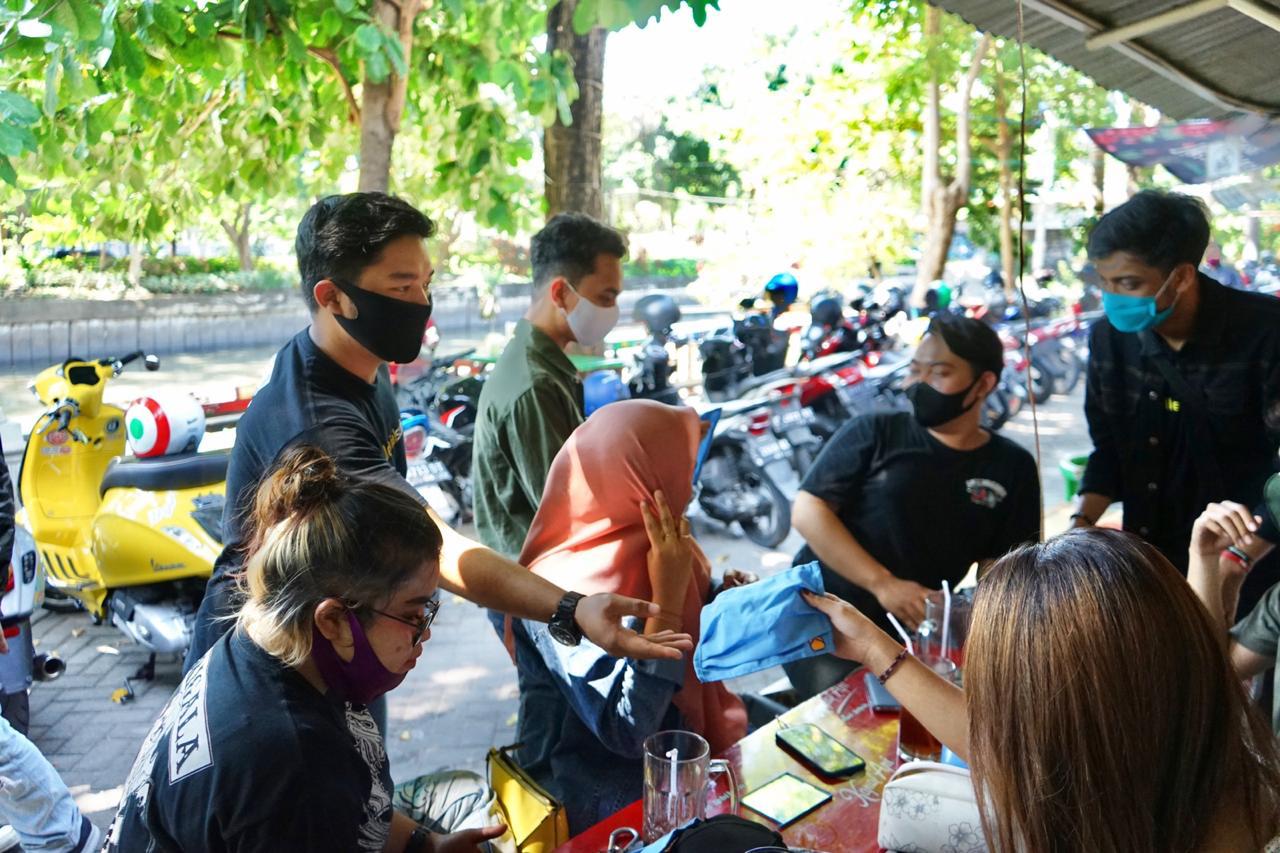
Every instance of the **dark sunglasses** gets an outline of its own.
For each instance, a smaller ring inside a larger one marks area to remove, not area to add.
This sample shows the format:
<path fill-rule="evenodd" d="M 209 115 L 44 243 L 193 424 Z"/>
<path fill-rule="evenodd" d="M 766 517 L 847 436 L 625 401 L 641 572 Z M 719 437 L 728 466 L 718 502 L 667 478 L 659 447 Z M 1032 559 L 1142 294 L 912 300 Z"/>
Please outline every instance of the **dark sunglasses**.
<path fill-rule="evenodd" d="M 415 630 L 412 639 L 412 645 L 417 645 L 435 620 L 441 604 L 439 598 L 432 598 L 424 606 L 424 617 L 420 620 L 408 620 L 383 611 L 370 608 L 373 613 L 409 626 Z"/>

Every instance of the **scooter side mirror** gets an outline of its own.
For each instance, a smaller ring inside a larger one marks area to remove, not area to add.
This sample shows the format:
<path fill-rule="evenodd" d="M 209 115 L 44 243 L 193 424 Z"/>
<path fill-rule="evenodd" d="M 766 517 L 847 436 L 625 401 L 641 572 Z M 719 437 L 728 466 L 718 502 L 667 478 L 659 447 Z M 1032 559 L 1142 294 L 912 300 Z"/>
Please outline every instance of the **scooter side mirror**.
<path fill-rule="evenodd" d="M 149 354 L 144 357 L 144 366 L 147 371 L 155 371 L 159 369 L 160 363 L 159 357 L 153 354 Z"/>

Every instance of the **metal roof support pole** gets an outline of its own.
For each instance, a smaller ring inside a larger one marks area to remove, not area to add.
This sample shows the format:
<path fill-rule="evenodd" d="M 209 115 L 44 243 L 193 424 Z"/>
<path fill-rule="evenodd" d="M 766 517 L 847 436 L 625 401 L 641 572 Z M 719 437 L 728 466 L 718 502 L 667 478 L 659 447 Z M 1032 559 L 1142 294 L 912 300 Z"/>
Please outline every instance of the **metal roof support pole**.
<path fill-rule="evenodd" d="M 1251 18 L 1275 31 L 1280 32 L 1280 13 L 1270 8 L 1262 6 L 1254 0 L 1228 0 L 1227 5 L 1234 10 Z"/>
<path fill-rule="evenodd" d="M 1277 114 L 1274 106 L 1234 96 L 1201 79 L 1186 69 L 1138 44 L 1125 42 L 1112 45 L 1112 49 L 1194 93 L 1198 96 L 1227 110 L 1240 110 L 1268 115 Z M 1088 36 L 1108 29 L 1103 23 L 1064 0 L 1022 0 L 1025 7 Z M 1267 15 L 1269 10 L 1251 5 L 1251 11 Z M 1247 0 L 1229 0 L 1233 4 Z"/>
<path fill-rule="evenodd" d="M 1231 0 L 1197 0 L 1197 1 L 1159 13 L 1150 17 L 1138 20 L 1113 29 L 1103 31 L 1086 39 L 1085 44 L 1089 50 L 1097 50 L 1136 38 L 1198 18 L 1231 5 Z"/>

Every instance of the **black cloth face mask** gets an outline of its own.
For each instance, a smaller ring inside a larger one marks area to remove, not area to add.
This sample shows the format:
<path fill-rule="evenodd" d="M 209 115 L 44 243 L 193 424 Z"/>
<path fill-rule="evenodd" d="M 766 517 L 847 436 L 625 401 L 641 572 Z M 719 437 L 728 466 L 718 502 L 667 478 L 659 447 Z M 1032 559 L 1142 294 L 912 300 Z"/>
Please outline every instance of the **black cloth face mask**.
<path fill-rule="evenodd" d="M 918 381 L 906 389 L 905 394 L 912 404 L 915 418 L 920 425 L 927 428 L 935 427 L 948 422 L 965 413 L 976 404 L 977 400 L 965 406 L 964 397 L 975 387 L 978 380 L 976 378 L 972 384 L 959 392 L 948 394 L 939 391 L 923 380 Z"/>
<path fill-rule="evenodd" d="M 420 353 L 424 334 L 433 309 L 430 299 L 425 305 L 382 295 L 336 279 L 329 279 L 355 304 L 358 318 L 352 319 L 335 314 L 336 321 L 353 339 L 383 361 L 405 364 L 414 361 Z"/>

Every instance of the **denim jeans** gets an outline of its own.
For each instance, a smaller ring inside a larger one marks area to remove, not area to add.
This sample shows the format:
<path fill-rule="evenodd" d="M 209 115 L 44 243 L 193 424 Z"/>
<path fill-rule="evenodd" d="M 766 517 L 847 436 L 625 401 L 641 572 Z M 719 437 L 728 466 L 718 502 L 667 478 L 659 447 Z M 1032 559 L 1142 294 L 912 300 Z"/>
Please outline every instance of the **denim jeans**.
<path fill-rule="evenodd" d="M 23 849 L 32 853 L 36 851 L 95 851 L 103 844 L 99 831 L 81 814 L 66 786 L 50 763 L 29 740 L 12 728 L 6 719 L 0 718 L 0 821 L 6 822 L 17 832 Z"/>

